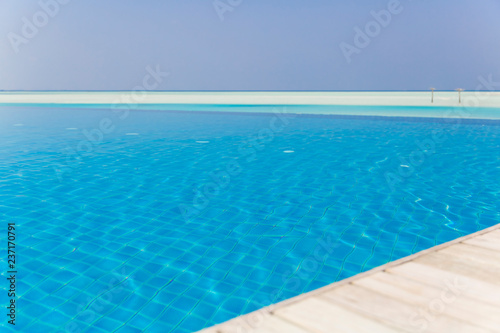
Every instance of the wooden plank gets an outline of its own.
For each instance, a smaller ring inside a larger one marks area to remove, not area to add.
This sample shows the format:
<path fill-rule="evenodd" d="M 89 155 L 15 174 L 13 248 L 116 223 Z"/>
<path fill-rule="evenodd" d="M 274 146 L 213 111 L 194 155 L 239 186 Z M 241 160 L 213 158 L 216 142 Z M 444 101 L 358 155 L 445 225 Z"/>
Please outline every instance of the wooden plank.
<path fill-rule="evenodd" d="M 416 263 L 427 265 L 451 272 L 457 275 L 463 276 L 465 278 L 472 278 L 480 280 L 500 286 L 500 268 L 496 266 L 483 263 L 476 261 L 472 258 L 463 256 L 462 257 L 455 252 L 455 255 L 440 251 L 435 253 L 431 253 L 425 256 L 419 258 L 414 261 Z"/>
<path fill-rule="evenodd" d="M 420 330 L 439 333 L 447 331 L 458 332 L 488 332 L 488 330 L 481 328 L 474 324 L 469 324 L 463 321 L 435 312 L 431 312 L 417 304 L 409 304 L 412 302 L 402 302 L 362 287 L 352 285 L 350 286 L 345 286 L 323 295 L 332 301 L 348 307 L 363 315 L 380 321 L 397 329 L 402 332 L 412 332 Z"/>
<path fill-rule="evenodd" d="M 198 332 L 199 333 L 223 333 L 223 331 L 218 329 L 217 330 L 217 326 L 213 327 L 212 327 L 204 329 Z"/>
<path fill-rule="evenodd" d="M 309 333 L 310 331 L 304 329 L 290 323 L 274 315 L 266 319 L 262 327 L 257 327 L 253 330 L 248 332 L 257 333 L 284 333 L 282 332 L 291 333 Z M 235 333 L 233 331 L 226 333 Z"/>
<path fill-rule="evenodd" d="M 500 252 L 463 243 L 461 243 L 446 248 L 436 252 L 437 253 L 443 253 L 456 256 L 476 262 L 483 264 L 487 267 L 492 266 L 500 268 Z"/>
<path fill-rule="evenodd" d="M 487 233 L 487 234 L 472 238 L 464 242 L 464 244 L 467 244 L 476 246 L 489 249 L 495 251 L 497 251 L 497 253 L 500 253 L 500 230 L 494 230 L 494 231 Z"/>
<path fill-rule="evenodd" d="M 275 314 L 284 319 L 301 327 L 307 327 L 311 332 L 318 333 L 354 333 L 383 333 L 398 332 L 396 330 L 369 319 L 362 315 L 348 310 L 342 307 L 315 297 L 310 297 L 295 303 L 293 303 L 277 310 Z"/>
<path fill-rule="evenodd" d="M 436 289 L 428 285 L 421 284 L 403 277 L 385 272 L 379 272 L 379 273 L 354 281 L 353 284 L 372 290 L 379 292 L 383 294 L 403 301 L 411 304 L 415 301 L 419 302 L 423 302 L 427 301 L 429 297 L 434 297 L 436 294 Z"/>
<path fill-rule="evenodd" d="M 442 310 L 442 314 L 486 329 L 495 330 L 500 327 L 500 309 L 495 306 L 469 298 L 464 295 L 460 296 L 456 296 L 452 291 L 447 288 L 439 289 L 399 276 L 387 273 L 378 273 L 371 276 L 355 281 L 354 284 L 374 291 L 404 303 L 413 304 L 418 307 L 418 313 L 429 313 L 431 316 L 440 309 L 435 310 L 434 306 L 446 305 Z"/>
<path fill-rule="evenodd" d="M 372 319 L 381 323 L 398 329 L 398 331 L 411 332 L 416 329 L 410 327 L 409 322 L 410 316 L 417 310 L 409 304 L 400 302 L 383 295 L 361 287 L 353 285 L 346 285 L 323 294 L 321 298 L 325 299 L 333 303 Z"/>
<path fill-rule="evenodd" d="M 248 316 L 243 316 L 239 318 L 241 320 L 232 320 L 221 326 L 218 330 L 210 332 L 199 332 L 202 333 L 281 333 L 285 332 L 294 333 L 310 333 L 310 331 L 292 324 L 276 316 L 267 313 L 265 316 L 252 319 Z"/>
<path fill-rule="evenodd" d="M 408 278 L 413 280 L 439 289 L 447 286 L 451 286 L 457 290 L 462 294 L 468 297 L 500 307 L 500 288 L 496 285 L 480 280 L 468 277 L 427 265 L 412 261 L 399 266 L 388 268 L 387 272 Z"/>

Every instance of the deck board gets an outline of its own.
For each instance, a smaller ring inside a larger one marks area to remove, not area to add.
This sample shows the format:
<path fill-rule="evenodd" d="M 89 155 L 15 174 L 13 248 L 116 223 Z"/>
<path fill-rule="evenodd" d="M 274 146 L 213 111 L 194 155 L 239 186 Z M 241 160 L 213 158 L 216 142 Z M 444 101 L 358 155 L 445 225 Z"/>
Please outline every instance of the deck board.
<path fill-rule="evenodd" d="M 388 272 L 406 277 L 408 279 L 412 279 L 439 289 L 443 290 L 450 285 L 454 286 L 458 283 L 460 286 L 465 285 L 465 288 L 460 289 L 461 295 L 465 295 L 478 300 L 499 306 L 500 296 L 500 290 L 498 286 L 490 283 L 454 273 L 437 268 L 412 262 L 408 262 L 404 267 L 397 267 L 389 269 Z"/>
<path fill-rule="evenodd" d="M 222 327 L 216 327 L 202 332 L 207 333 L 284 333 L 282 332 L 291 333 L 310 333 L 311 331 L 297 326 L 277 316 L 269 316 L 256 318 L 255 320 L 230 322 Z"/>
<path fill-rule="evenodd" d="M 304 327 L 313 332 L 344 332 L 349 333 L 353 332 L 364 333 L 370 333 L 397 332 L 396 330 L 372 320 L 357 312 L 349 310 L 344 307 L 316 297 L 312 297 L 305 300 L 276 311 L 276 315 L 281 317 L 294 324 L 300 327 Z"/>
<path fill-rule="evenodd" d="M 475 260 L 465 257 L 462 258 L 442 252 L 437 252 L 415 260 L 415 263 L 421 264 L 452 272 L 458 276 L 462 276 L 465 278 L 472 278 L 499 285 L 500 283 L 498 277 L 500 273 L 500 268 L 483 262 L 483 260 Z"/>
<path fill-rule="evenodd" d="M 403 302 L 387 297 L 377 292 L 354 285 L 347 285 L 340 288 L 337 288 L 320 296 L 321 297 L 327 299 L 331 302 L 352 310 L 363 315 L 364 317 L 371 318 L 388 326 L 397 328 L 403 326 L 408 320 L 409 316 L 416 310 L 411 306 Z M 385 305 L 382 307 L 378 305 L 381 303 Z M 406 331 L 411 333 L 411 330 Z"/>
<path fill-rule="evenodd" d="M 292 333 L 381 332 L 479 332 L 500 332 L 500 224 L 493 227 L 382 266 L 350 278 L 240 317 L 202 331 L 204 333 L 269 333 L 288 332 Z M 251 316 L 258 318 L 249 325 Z"/>
<path fill-rule="evenodd" d="M 493 250 L 498 252 L 496 253 L 500 253 L 500 230 L 497 230 L 479 237 L 476 237 L 468 240 L 464 242 L 464 244 L 468 244 Z"/>
<path fill-rule="evenodd" d="M 436 288 L 392 274 L 384 273 L 378 273 L 370 277 L 361 279 L 352 283 L 385 295 L 387 297 L 413 306 L 414 311 L 418 312 L 421 309 L 428 309 L 431 300 L 442 298 L 443 290 Z M 444 295 L 454 305 L 445 307 L 442 314 L 459 321 L 463 321 L 471 325 L 475 324 L 486 329 L 494 330 L 500 328 L 500 322 L 499 309 L 496 307 L 487 303 L 481 302 L 466 296 L 456 297 L 451 291 L 447 291 Z M 414 316 L 415 312 L 410 315 Z"/>

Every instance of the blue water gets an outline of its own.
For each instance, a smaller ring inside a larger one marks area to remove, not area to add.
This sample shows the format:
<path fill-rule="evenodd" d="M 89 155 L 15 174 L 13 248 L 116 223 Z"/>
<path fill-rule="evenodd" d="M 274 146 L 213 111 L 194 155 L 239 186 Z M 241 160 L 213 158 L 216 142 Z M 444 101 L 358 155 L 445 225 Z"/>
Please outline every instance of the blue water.
<path fill-rule="evenodd" d="M 267 114 L 234 114 L 140 111 L 124 113 L 95 109 L 0 107 L 0 215 L 3 223 L 16 222 L 17 284 L 16 332 L 192 332 L 348 277 L 382 264 L 499 223 L 500 217 L 500 121 L 484 120 L 302 116 Z M 7 282 L 2 281 L 2 307 L 7 304 Z M 15 331 L 4 316 L 0 323 L 3 331 Z M 7 273 L 6 254 L 0 258 L 4 277 Z M 6 253 L 5 239 L 1 251 Z"/>

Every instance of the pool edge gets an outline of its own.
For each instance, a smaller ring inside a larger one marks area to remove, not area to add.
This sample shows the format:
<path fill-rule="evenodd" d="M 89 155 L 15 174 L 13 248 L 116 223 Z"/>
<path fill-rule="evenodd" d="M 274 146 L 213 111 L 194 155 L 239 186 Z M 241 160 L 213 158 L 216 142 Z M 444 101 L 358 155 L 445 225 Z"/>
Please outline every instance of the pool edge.
<path fill-rule="evenodd" d="M 436 252 L 443 249 L 489 233 L 496 230 L 500 230 L 500 223 L 495 225 L 462 237 L 429 248 L 399 259 L 374 268 L 337 282 L 332 283 L 323 287 L 317 289 L 271 305 L 264 307 L 260 309 L 237 317 L 216 325 L 202 329 L 199 333 L 221 333 L 232 332 L 235 330 L 227 330 L 227 328 L 239 327 L 243 329 L 237 332 L 258 332 L 259 327 L 253 327 L 247 323 L 253 321 L 249 320 L 245 322 L 245 318 L 264 316 L 273 316 L 273 313 L 283 308 L 310 298 L 316 296 L 324 294 L 332 290 L 352 283 L 356 281 L 386 270 L 396 267 L 417 259 L 427 254 Z"/>

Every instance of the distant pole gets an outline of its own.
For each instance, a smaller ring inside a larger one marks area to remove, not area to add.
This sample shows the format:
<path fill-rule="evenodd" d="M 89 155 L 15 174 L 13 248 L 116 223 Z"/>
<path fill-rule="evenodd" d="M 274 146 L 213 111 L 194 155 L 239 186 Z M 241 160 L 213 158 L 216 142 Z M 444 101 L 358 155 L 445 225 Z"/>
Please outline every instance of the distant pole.
<path fill-rule="evenodd" d="M 463 89 L 459 88 L 455 90 L 458 91 L 459 99 L 459 104 L 461 104 L 461 92 L 465 90 Z"/>
<path fill-rule="evenodd" d="M 431 103 L 433 103 L 434 97 L 434 92 L 435 88 L 430 88 L 432 92 L 431 95 Z"/>

